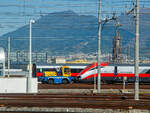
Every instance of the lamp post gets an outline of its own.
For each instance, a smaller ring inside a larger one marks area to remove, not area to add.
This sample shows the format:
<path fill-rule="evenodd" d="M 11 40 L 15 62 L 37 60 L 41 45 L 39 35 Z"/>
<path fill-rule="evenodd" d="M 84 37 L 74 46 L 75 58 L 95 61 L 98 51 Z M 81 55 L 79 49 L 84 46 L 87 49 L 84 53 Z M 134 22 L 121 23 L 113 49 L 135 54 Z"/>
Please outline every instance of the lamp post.
<path fill-rule="evenodd" d="M 96 88 L 98 88 L 97 93 L 100 93 L 101 91 L 101 73 L 100 75 L 101 71 L 100 73 L 101 69 L 100 64 L 101 60 L 100 62 L 101 52 L 101 0 L 99 0 L 99 4 L 98 13 L 98 49 L 97 60 L 98 64 L 97 62 L 98 66 L 98 81 L 97 79 L 98 85 L 97 83 L 98 87 Z"/>
<path fill-rule="evenodd" d="M 8 78 L 10 75 L 10 37 L 8 37 Z"/>
<path fill-rule="evenodd" d="M 32 71 L 32 24 L 36 22 L 32 19 L 30 19 L 30 26 L 29 30 L 30 28 L 29 35 L 30 35 L 29 40 L 29 72 L 28 81 L 27 92 L 30 93 L 31 91 L 31 85 Z"/>

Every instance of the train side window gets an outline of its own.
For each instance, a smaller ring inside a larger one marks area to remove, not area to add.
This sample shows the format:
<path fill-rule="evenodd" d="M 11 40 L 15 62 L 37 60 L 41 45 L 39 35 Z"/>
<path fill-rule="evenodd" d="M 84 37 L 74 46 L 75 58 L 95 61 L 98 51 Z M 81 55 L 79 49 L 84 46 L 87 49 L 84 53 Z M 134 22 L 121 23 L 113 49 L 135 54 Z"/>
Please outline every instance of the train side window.
<path fill-rule="evenodd" d="M 76 70 L 75 69 L 71 69 L 71 73 L 76 73 Z"/>
<path fill-rule="evenodd" d="M 80 73 L 82 70 L 83 69 L 71 69 L 71 73 Z"/>
<path fill-rule="evenodd" d="M 79 73 L 84 69 L 79 69 L 78 68 L 77 73 Z"/>
<path fill-rule="evenodd" d="M 48 69 L 48 71 L 56 71 L 56 69 L 55 68 L 52 68 Z"/>
<path fill-rule="evenodd" d="M 40 72 L 40 69 L 37 69 L 36 72 Z"/>
<path fill-rule="evenodd" d="M 39 72 L 42 72 L 42 69 L 40 69 Z"/>

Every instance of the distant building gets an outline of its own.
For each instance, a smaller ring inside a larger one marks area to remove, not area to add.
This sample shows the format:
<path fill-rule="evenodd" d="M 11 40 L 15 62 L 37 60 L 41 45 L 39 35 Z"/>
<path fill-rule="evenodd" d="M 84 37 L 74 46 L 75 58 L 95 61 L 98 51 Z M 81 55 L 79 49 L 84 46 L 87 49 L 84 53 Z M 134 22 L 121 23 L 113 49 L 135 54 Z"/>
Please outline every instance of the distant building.
<path fill-rule="evenodd" d="M 68 61 L 66 61 L 66 63 L 73 64 L 87 64 L 92 62 L 89 62 L 85 59 L 79 59 L 81 60 Z"/>
<path fill-rule="evenodd" d="M 121 47 L 121 38 L 118 31 L 116 31 L 116 35 L 113 39 L 113 50 L 112 59 L 114 63 L 121 63 L 121 52 L 122 48 Z"/>
<path fill-rule="evenodd" d="M 54 58 L 53 60 L 52 58 L 52 63 L 57 64 L 65 64 L 66 63 L 66 59 L 64 58 Z"/>

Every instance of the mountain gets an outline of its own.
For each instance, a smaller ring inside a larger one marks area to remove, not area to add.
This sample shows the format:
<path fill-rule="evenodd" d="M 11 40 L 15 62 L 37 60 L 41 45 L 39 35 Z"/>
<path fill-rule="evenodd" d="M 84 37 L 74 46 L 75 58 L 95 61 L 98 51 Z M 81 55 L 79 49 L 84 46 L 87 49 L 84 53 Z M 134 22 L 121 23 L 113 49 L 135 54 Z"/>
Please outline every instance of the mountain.
<path fill-rule="evenodd" d="M 33 42 L 33 51 L 48 51 L 50 55 L 64 55 L 82 53 L 95 53 L 97 50 L 97 23 L 98 19 L 94 16 L 88 15 L 80 15 L 72 11 L 63 11 L 61 12 L 56 12 L 41 16 L 35 23 L 32 28 Z M 13 37 L 14 39 L 11 43 L 12 45 L 13 50 L 28 50 L 28 46 L 29 30 L 29 25 L 26 25 L 12 32 L 10 32 L 0 37 L 2 38 Z M 111 53 L 112 51 L 112 40 L 115 35 L 115 30 L 114 23 L 110 22 L 104 26 L 104 28 L 102 31 L 102 36 L 101 40 L 102 48 L 102 53 Z M 135 27 L 133 26 L 129 29 L 126 28 L 127 24 L 123 23 L 125 18 L 131 18 L 124 15 L 119 16 L 120 23 L 124 25 L 118 29 L 122 38 L 122 46 L 125 48 L 132 39 L 133 41 L 134 33 L 132 29 Z M 3 47 L 7 48 L 6 43 L 4 43 L 0 42 L 0 43 Z M 23 40 L 14 40 L 17 39 L 18 39 L 18 38 Z M 123 51 L 125 51 L 124 48 Z M 146 29 L 145 32 L 147 31 Z M 25 38 L 26 40 L 23 39 Z"/>
<path fill-rule="evenodd" d="M 140 8 L 140 40 L 139 38 L 140 42 L 139 40 L 140 46 L 140 55 L 141 57 L 145 56 L 149 57 L 150 53 L 150 47 L 149 43 L 150 39 L 149 31 L 150 25 L 150 8 Z M 133 14 L 126 16 L 128 15 L 123 14 L 119 17 L 119 21 L 120 19 L 122 26 L 123 24 L 123 29 L 125 29 L 130 32 L 130 33 L 135 34 L 135 19 L 133 15 Z M 131 41 L 131 43 L 129 43 L 131 46 L 133 51 L 134 41 L 135 40 Z"/>

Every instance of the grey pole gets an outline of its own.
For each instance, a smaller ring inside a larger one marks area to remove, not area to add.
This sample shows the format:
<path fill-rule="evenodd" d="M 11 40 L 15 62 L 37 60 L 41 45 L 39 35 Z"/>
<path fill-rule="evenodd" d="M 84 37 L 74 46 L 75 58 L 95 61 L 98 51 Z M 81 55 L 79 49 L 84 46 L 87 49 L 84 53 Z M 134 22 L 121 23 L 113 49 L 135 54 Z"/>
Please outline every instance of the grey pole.
<path fill-rule="evenodd" d="M 8 37 L 8 78 L 10 75 L 10 37 Z"/>
<path fill-rule="evenodd" d="M 34 23 L 36 22 L 32 19 L 30 19 L 30 31 L 29 36 L 30 34 L 29 41 L 29 70 L 28 83 L 27 92 L 30 93 L 31 91 L 31 85 L 32 71 L 32 23 Z"/>
<path fill-rule="evenodd" d="M 128 58 L 128 63 L 130 63 L 130 44 L 128 47 L 128 57 L 127 60 Z"/>
<path fill-rule="evenodd" d="M 94 74 L 94 91 L 96 91 L 96 74 Z M 96 67 L 96 64 L 95 65 Z M 97 73 L 97 72 L 96 71 L 96 73 Z"/>
<path fill-rule="evenodd" d="M 97 55 L 98 69 L 98 78 L 97 82 L 98 84 L 98 88 L 97 93 L 101 93 L 101 74 L 100 73 L 101 69 L 100 64 L 101 60 L 100 62 L 101 58 L 100 60 L 101 54 L 101 0 L 99 0 L 99 4 L 98 8 L 99 6 L 98 11 L 98 51 Z"/>
<path fill-rule="evenodd" d="M 139 0 L 136 0 L 136 32 L 135 47 L 135 95 L 134 99 L 137 100 L 139 100 L 139 12 L 140 14 L 139 9 Z"/>
<path fill-rule="evenodd" d="M 3 77 L 5 77 L 5 61 L 4 59 L 3 66 Z"/>

